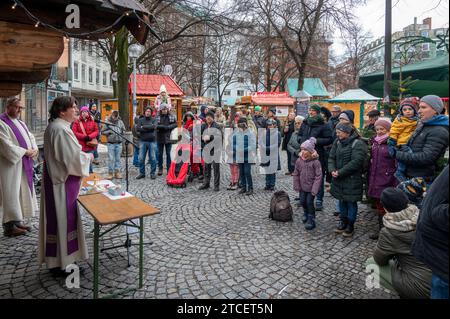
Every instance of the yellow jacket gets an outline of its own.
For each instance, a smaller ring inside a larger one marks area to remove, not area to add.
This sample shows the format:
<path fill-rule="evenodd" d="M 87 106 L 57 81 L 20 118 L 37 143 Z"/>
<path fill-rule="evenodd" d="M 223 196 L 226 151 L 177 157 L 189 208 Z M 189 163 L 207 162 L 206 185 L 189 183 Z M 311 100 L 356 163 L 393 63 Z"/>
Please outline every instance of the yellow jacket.
<path fill-rule="evenodd" d="M 397 145 L 402 145 L 407 144 L 408 141 L 418 124 L 418 119 L 414 118 L 410 119 L 403 116 L 396 118 L 392 124 L 389 137 L 393 139 L 397 142 Z"/>

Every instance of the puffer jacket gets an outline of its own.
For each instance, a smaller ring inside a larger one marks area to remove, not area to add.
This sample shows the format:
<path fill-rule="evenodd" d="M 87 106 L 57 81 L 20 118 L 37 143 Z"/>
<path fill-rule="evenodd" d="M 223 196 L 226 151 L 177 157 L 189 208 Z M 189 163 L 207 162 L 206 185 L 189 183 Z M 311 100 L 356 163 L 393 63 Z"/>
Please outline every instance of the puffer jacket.
<path fill-rule="evenodd" d="M 396 152 L 396 159 L 406 165 L 406 176 L 410 178 L 414 177 L 433 178 L 436 173 L 436 162 L 444 155 L 446 150 L 449 145 L 449 133 L 448 129 L 449 125 L 449 118 L 444 115 L 438 115 L 425 122 L 419 124 L 419 125 L 407 143 L 412 152 L 400 150 Z"/>
<path fill-rule="evenodd" d="M 415 225 L 417 221 L 418 209 L 415 205 L 410 205 L 404 211 L 397 213 L 387 213 L 384 218 L 384 226 L 380 232 L 378 242 L 373 255 L 375 261 L 378 265 L 383 266 L 388 265 L 390 259 L 394 259 L 394 267 L 391 268 L 392 280 L 392 285 L 401 298 L 413 298 L 428 299 L 430 295 L 432 273 L 429 267 L 414 257 L 411 251 L 411 246 L 416 236 Z M 387 222 L 388 217 L 396 218 Z"/>
<path fill-rule="evenodd" d="M 410 119 L 403 116 L 397 116 L 393 122 L 389 134 L 391 139 L 395 141 L 397 146 L 406 144 L 416 128 L 419 120 L 415 117 Z"/>
<path fill-rule="evenodd" d="M 293 132 L 288 144 L 287 145 L 287 149 L 291 154 L 291 163 L 294 167 L 295 166 L 301 146 L 298 142 L 298 130 L 297 130 Z"/>
<path fill-rule="evenodd" d="M 171 133 L 172 130 L 177 127 L 176 118 L 172 115 L 170 113 L 163 115 L 162 114 L 158 115 L 156 119 L 157 127 L 157 143 L 160 144 L 169 144 L 171 141 L 170 137 Z"/>
<path fill-rule="evenodd" d="M 440 175 L 434 181 L 423 200 L 422 207 L 417 224 L 416 237 L 412 247 L 412 252 L 416 258 L 429 266 L 436 275 L 449 282 L 449 188 L 449 167 L 447 165 Z"/>
<path fill-rule="evenodd" d="M 147 117 L 143 116 L 139 118 L 137 122 L 136 127 L 137 132 L 139 132 L 140 136 L 140 140 L 144 142 L 155 142 L 156 140 L 156 119 L 152 117 Z"/>
<path fill-rule="evenodd" d="M 368 152 L 367 145 L 360 138 L 356 131 L 351 136 L 344 140 L 337 139 L 333 144 L 329 157 L 328 164 L 328 168 L 329 172 L 338 171 L 339 176 L 336 178 L 332 178 L 330 193 L 335 198 L 342 201 L 355 202 L 362 200 L 363 186 L 363 178 L 362 178 L 364 162 Z"/>
<path fill-rule="evenodd" d="M 75 121 L 72 126 L 72 130 L 77 138 L 78 142 L 82 147 L 83 152 L 95 150 L 97 148 L 92 146 L 87 145 L 87 142 L 98 137 L 99 133 L 98 125 L 90 115 L 86 121 L 80 118 Z M 86 133 L 85 135 L 81 127 L 80 122 L 82 122 Z"/>
<path fill-rule="evenodd" d="M 316 138 L 316 145 L 315 149 L 319 155 L 319 159 L 321 164 L 324 171 L 327 164 L 325 160 L 325 151 L 324 147 L 332 144 L 332 133 L 329 125 L 320 117 L 318 120 L 312 123 L 308 124 L 308 118 L 303 121 L 302 125 L 298 134 L 298 142 L 300 145 L 307 140 L 312 137 Z"/>
<path fill-rule="evenodd" d="M 122 120 L 121 121 L 120 116 L 115 119 L 113 119 L 111 115 L 110 117 L 108 117 L 106 122 L 114 125 L 116 126 L 112 126 L 104 125 L 102 129 L 102 135 L 103 135 L 107 136 L 107 143 L 112 143 L 117 144 L 122 142 L 122 138 L 113 132 L 115 132 L 121 134 L 123 134 L 126 129 L 124 124 Z"/>
<path fill-rule="evenodd" d="M 373 198 L 380 198 L 382 193 L 385 188 L 390 187 L 395 187 L 397 184 L 397 180 L 394 175 L 396 169 L 396 165 L 395 161 L 389 154 L 388 150 L 387 137 L 378 143 L 374 138 L 373 140 L 371 152 L 371 159 L 368 176 L 369 177 L 368 188 L 368 195 Z"/>
<path fill-rule="evenodd" d="M 300 157 L 296 162 L 294 171 L 293 176 L 294 190 L 297 192 L 305 192 L 312 193 L 313 196 L 316 196 L 319 191 L 321 185 L 322 179 L 322 168 L 320 162 L 316 157 L 316 159 L 306 160 Z"/>

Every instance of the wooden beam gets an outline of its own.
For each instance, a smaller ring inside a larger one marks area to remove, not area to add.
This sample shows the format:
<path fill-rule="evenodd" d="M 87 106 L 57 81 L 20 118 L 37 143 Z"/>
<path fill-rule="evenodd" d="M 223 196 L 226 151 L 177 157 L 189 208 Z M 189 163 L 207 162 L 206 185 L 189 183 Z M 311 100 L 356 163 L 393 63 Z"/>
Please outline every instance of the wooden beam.
<path fill-rule="evenodd" d="M 52 64 L 57 62 L 64 50 L 64 45 L 63 36 L 59 33 L 45 29 L 23 24 L 13 23 L 0 21 L 0 72 L 12 72 L 17 71 L 28 72 L 51 68 Z"/>
<path fill-rule="evenodd" d="M 14 96 L 20 94 L 20 93 L 22 89 L 22 83 L 18 82 L 8 82 L 0 81 L 0 97 L 9 97 Z"/>
<path fill-rule="evenodd" d="M 30 83 L 36 83 L 44 81 L 49 78 L 49 77 L 51 73 L 51 69 L 49 67 L 48 69 L 38 70 L 39 71 L 25 72 L 0 72 L 0 79 L 5 82 L 9 82 L 7 81 L 13 82 Z"/>

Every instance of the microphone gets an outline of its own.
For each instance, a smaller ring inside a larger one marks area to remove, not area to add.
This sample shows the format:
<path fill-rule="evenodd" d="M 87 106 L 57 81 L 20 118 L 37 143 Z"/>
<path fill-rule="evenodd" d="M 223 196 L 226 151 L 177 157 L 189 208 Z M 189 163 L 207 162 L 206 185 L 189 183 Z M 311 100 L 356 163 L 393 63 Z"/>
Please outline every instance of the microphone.
<path fill-rule="evenodd" d="M 98 123 L 110 126 L 117 126 L 116 124 L 108 123 L 110 122 L 105 122 L 101 120 L 97 119 L 93 120 L 97 123 Z"/>

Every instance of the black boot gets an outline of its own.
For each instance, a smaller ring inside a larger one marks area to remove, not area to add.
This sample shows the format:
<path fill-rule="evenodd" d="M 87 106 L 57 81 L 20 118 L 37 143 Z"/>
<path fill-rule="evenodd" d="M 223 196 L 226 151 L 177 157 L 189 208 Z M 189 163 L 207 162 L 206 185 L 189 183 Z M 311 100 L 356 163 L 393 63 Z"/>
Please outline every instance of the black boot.
<path fill-rule="evenodd" d="M 354 232 L 354 222 L 349 222 L 344 232 L 343 231 L 343 236 L 346 237 L 352 237 Z"/>
<path fill-rule="evenodd" d="M 348 223 L 348 219 L 345 217 L 341 217 L 341 218 L 337 227 L 334 232 L 340 234 L 344 232 L 347 227 Z"/>

